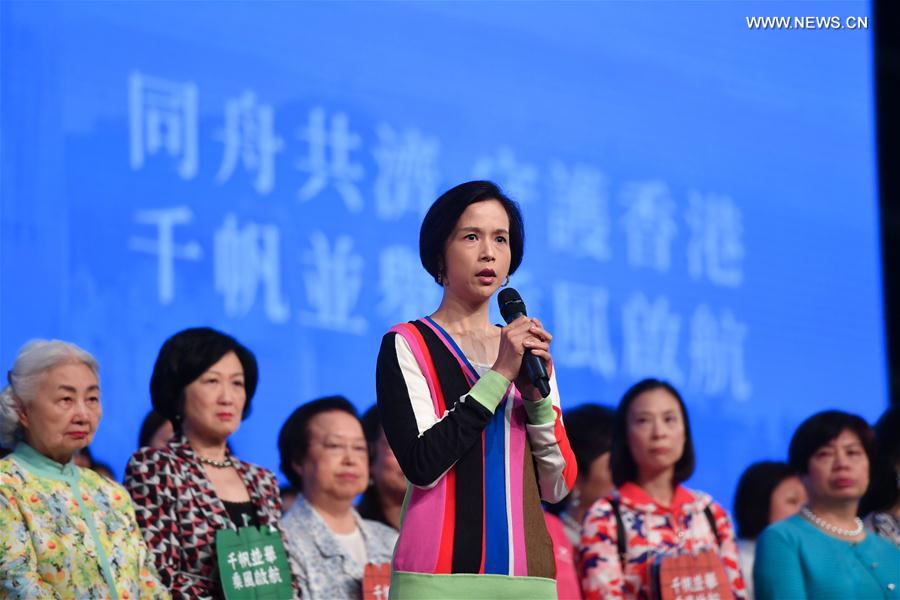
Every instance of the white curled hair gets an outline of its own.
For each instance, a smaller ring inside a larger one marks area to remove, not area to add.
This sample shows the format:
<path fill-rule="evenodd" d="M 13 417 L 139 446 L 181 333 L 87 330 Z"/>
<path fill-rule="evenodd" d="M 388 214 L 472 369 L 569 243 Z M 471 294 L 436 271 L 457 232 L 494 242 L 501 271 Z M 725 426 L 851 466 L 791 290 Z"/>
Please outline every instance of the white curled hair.
<path fill-rule="evenodd" d="M 60 365 L 76 363 L 88 366 L 99 379 L 99 366 L 96 360 L 91 354 L 74 344 L 58 340 L 35 339 L 28 342 L 21 348 L 16 357 L 12 368 L 7 374 L 7 385 L 0 390 L 0 447 L 12 448 L 22 437 L 22 429 L 17 408 L 17 401 L 26 407 L 34 398 L 41 380 L 48 371 Z"/>

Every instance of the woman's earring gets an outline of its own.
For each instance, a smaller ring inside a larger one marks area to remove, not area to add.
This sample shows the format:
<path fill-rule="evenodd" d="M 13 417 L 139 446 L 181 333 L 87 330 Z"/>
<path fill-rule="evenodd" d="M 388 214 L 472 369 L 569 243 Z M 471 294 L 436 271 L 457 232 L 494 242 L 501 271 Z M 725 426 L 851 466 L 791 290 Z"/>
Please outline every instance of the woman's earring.
<path fill-rule="evenodd" d="M 506 287 L 508 286 L 510 282 L 510 278 L 508 274 L 504 282 L 501 286 L 502 287 Z"/>
<path fill-rule="evenodd" d="M 443 285 L 443 273 L 441 272 L 440 271 L 437 275 L 436 280 L 438 284 Z"/>

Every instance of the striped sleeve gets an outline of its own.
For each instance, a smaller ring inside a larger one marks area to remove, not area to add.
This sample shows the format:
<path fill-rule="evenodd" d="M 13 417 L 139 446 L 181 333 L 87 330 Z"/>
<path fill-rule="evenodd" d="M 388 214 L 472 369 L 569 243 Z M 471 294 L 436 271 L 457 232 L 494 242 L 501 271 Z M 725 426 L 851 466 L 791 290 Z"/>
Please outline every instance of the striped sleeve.
<path fill-rule="evenodd" d="M 538 402 L 524 401 L 528 417 L 527 430 L 538 473 L 539 483 L 542 500 L 553 503 L 561 501 L 573 488 L 577 474 L 576 462 L 567 437 L 563 423 L 555 370 L 550 375 L 551 394 Z"/>
<path fill-rule="evenodd" d="M 447 398 L 446 403 L 451 407 L 439 416 L 437 407 L 444 403 L 433 397 L 426 378 L 405 338 L 395 332 L 390 332 L 383 337 L 376 368 L 376 385 L 377 401 L 386 437 L 406 477 L 414 486 L 430 488 L 478 441 L 502 398 L 508 382 L 496 373 L 494 377 L 482 377 L 471 389 L 467 395 L 459 399 Z M 440 393 L 440 382 L 436 382 L 436 393 Z"/>

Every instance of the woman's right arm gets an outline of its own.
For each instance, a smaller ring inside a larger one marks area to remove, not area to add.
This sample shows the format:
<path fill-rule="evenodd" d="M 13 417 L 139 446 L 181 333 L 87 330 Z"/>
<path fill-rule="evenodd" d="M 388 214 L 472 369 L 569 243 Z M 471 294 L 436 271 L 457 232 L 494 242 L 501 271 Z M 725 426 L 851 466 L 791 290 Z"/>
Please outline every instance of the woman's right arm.
<path fill-rule="evenodd" d="M 49 598 L 59 598 L 54 589 L 45 582 L 38 573 L 37 559 L 30 534 L 13 497 L 7 498 L 5 491 L 0 490 L 0 597 L 16 599 Z"/>
<path fill-rule="evenodd" d="M 763 531 L 757 541 L 753 571 L 754 587 L 754 597 L 758 600 L 774 600 L 784 598 L 808 598 L 800 558 L 799 548 L 795 540 L 790 540 L 780 529 L 771 527 Z"/>
<path fill-rule="evenodd" d="M 208 591 L 183 569 L 180 550 L 182 543 L 179 534 L 183 528 L 176 516 L 176 492 L 179 483 L 178 466 L 160 451 L 152 448 L 144 448 L 134 454 L 127 465 L 124 484 L 132 498 L 136 517 L 147 545 L 153 556 L 161 582 L 170 590 L 174 598 L 185 597 L 195 598 L 208 597 Z"/>
<path fill-rule="evenodd" d="M 407 479 L 417 487 L 431 487 L 478 441 L 510 384 L 508 380 L 494 371 L 488 371 L 462 398 L 445 398 L 446 405 L 450 407 L 443 416 L 437 417 L 427 382 L 405 338 L 396 332 L 389 332 L 383 339 L 377 362 L 376 375 L 377 400 L 385 435 Z"/>
<path fill-rule="evenodd" d="M 623 569 L 618 552 L 617 539 L 617 527 L 611 504 L 605 499 L 601 499 L 594 503 L 585 516 L 582 528 L 582 536 L 578 552 L 579 558 L 578 562 L 583 596 L 586 600 L 624 597 L 624 578 Z"/>

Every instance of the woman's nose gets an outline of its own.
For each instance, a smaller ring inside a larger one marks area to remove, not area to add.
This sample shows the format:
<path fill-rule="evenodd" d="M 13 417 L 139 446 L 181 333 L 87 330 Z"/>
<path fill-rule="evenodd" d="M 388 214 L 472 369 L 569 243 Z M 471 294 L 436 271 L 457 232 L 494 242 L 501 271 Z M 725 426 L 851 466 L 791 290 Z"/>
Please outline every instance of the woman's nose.
<path fill-rule="evenodd" d="M 480 251 L 482 260 L 494 260 L 494 250 L 492 244 L 486 239 L 481 242 L 481 246 Z"/>
<path fill-rule="evenodd" d="M 89 410 L 86 401 L 81 400 L 76 402 L 73 418 L 78 422 L 83 422 L 89 419 Z"/>

